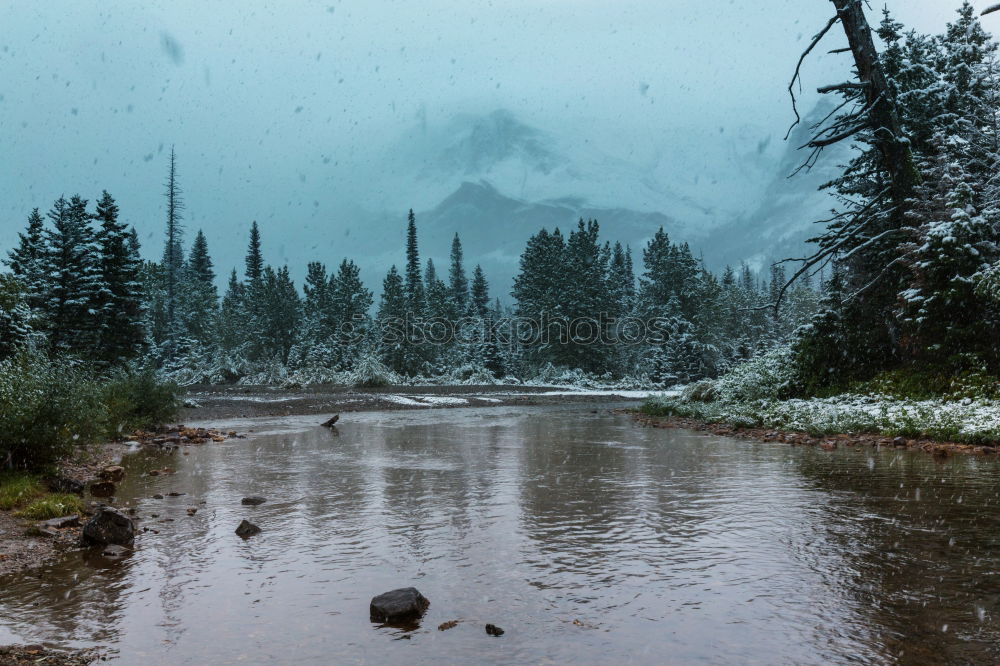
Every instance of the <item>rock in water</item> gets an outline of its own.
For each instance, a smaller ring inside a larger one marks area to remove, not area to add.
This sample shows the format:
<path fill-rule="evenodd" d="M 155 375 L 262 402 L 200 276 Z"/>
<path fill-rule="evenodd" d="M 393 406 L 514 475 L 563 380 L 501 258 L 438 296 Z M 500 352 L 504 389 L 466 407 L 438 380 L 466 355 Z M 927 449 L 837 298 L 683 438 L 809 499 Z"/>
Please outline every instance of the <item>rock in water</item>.
<path fill-rule="evenodd" d="M 259 496 L 249 496 L 245 497 L 241 500 L 241 504 L 244 505 L 256 506 L 262 504 L 266 502 L 266 498 Z"/>
<path fill-rule="evenodd" d="M 99 475 L 102 480 L 117 483 L 121 482 L 125 476 L 125 469 L 121 466 L 116 465 L 106 467 L 102 470 Z"/>
<path fill-rule="evenodd" d="M 335 415 L 321 425 L 325 427 L 332 428 L 338 422 L 339 418 L 339 414 Z"/>
<path fill-rule="evenodd" d="M 82 496 L 85 490 L 85 485 L 82 481 L 66 476 L 61 476 L 50 479 L 48 485 L 50 490 L 54 492 L 74 494 Z"/>
<path fill-rule="evenodd" d="M 116 487 L 114 483 L 109 481 L 97 481 L 90 484 L 89 489 L 91 496 L 99 498 L 105 498 L 112 497 L 116 491 Z"/>
<path fill-rule="evenodd" d="M 486 624 L 485 629 L 486 633 L 491 636 L 501 636 L 505 633 L 503 629 L 499 627 L 492 624 Z"/>
<path fill-rule="evenodd" d="M 134 543 L 135 529 L 133 521 L 123 513 L 112 507 L 103 506 L 98 509 L 93 518 L 84 525 L 81 538 L 81 543 L 86 546 L 91 545 L 105 546 L 110 545 L 119 545 L 130 546 Z"/>
<path fill-rule="evenodd" d="M 257 526 L 244 519 L 241 522 L 235 531 L 237 535 L 245 539 L 260 533 L 262 529 Z"/>
<path fill-rule="evenodd" d="M 370 603 L 370 617 L 372 622 L 397 622 L 415 619 L 420 617 L 429 605 L 429 601 L 414 587 L 398 589 L 384 593 L 373 598 Z"/>

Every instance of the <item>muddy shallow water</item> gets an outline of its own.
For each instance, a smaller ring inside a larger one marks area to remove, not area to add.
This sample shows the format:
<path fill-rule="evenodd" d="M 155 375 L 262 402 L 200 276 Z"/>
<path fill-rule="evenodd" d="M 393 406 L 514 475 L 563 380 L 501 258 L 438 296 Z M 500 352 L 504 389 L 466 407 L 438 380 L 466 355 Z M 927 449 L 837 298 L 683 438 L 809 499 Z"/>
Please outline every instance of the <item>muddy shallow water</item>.
<path fill-rule="evenodd" d="M 50 567 L 0 580 L 0 641 L 108 646 L 128 664 L 573 663 L 989 663 L 1000 659 L 1000 467 L 992 458 L 956 457 L 942 462 L 919 452 L 814 449 L 734 440 L 682 431 L 640 428 L 627 416 L 572 404 L 565 407 L 465 409 L 350 414 L 333 432 L 314 426 L 315 416 L 239 422 L 253 438 L 190 448 L 189 455 L 139 452 L 124 459 L 129 473 L 120 499 L 137 507 L 145 532 L 131 557 L 112 564 L 72 552 Z M 408 630 L 371 624 L 367 604 L 374 594 L 412 584 L 432 601 L 420 627 Z M 232 532 L 243 517 L 261 525 L 263 533 L 244 542 Z M 241 507 L 240 498 L 253 493 L 269 498 L 259 507 Z M 174 467 L 176 475 L 148 477 L 141 471 Z M 500 638 L 485 635 L 486 622 L 507 630 Z M 436 628 L 449 619 L 461 622 L 446 632 Z M 185 496 L 152 499 L 173 490 Z"/>

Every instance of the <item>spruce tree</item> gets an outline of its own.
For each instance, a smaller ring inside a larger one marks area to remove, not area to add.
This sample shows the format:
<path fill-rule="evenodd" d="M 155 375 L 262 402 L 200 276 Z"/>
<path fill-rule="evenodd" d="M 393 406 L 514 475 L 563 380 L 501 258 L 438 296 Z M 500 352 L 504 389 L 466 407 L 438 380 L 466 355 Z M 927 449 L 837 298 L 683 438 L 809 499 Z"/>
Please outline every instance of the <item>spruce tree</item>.
<path fill-rule="evenodd" d="M 407 332 L 405 324 L 408 305 L 404 283 L 395 265 L 393 265 L 384 279 L 380 305 L 377 318 L 379 339 L 379 349 L 382 362 L 397 372 L 407 372 L 407 351 L 408 345 Z"/>
<path fill-rule="evenodd" d="M 184 268 L 180 302 L 181 308 L 181 324 L 184 335 L 205 347 L 211 344 L 215 335 L 219 307 L 214 268 L 203 231 L 199 230 L 192 245 L 189 256 Z"/>
<path fill-rule="evenodd" d="M 19 280 L 24 290 L 24 302 L 37 316 L 41 316 L 48 277 L 45 271 L 45 263 L 47 252 L 44 220 L 36 207 L 29 216 L 26 231 L 18 235 L 18 246 L 10 251 L 6 262 L 15 278 Z"/>
<path fill-rule="evenodd" d="M 359 267 L 352 261 L 344 259 L 341 263 L 335 276 L 331 277 L 332 290 L 331 297 L 333 310 L 337 324 L 339 343 L 344 352 L 343 362 L 346 369 L 352 369 L 361 353 L 361 348 L 370 327 L 370 317 L 369 312 L 373 302 L 372 292 L 364 286 L 361 280 Z"/>
<path fill-rule="evenodd" d="M 127 225 L 118 221 L 119 209 L 114 199 L 106 190 L 97 203 L 94 218 L 100 225 L 96 235 L 98 254 L 98 266 L 100 289 L 95 305 L 100 319 L 98 354 L 104 362 L 112 364 L 135 357 L 144 345 L 145 332 L 143 326 L 142 297 L 142 286 L 140 279 L 141 261 Z"/>
<path fill-rule="evenodd" d="M 47 252 L 44 263 L 47 279 L 44 310 L 46 311 L 50 344 L 57 350 L 86 355 L 92 352 L 97 342 L 97 314 L 93 307 L 99 300 L 100 280 L 94 234 L 87 209 L 87 201 L 75 195 L 68 201 L 62 197 L 56 201 L 48 215 L 52 223 L 52 229 L 47 231 Z"/>
<path fill-rule="evenodd" d="M 467 310 L 469 297 L 469 285 L 464 266 L 464 258 L 462 246 L 458 233 L 453 238 L 451 249 L 449 276 L 449 294 L 452 307 L 453 319 L 463 316 Z"/>
<path fill-rule="evenodd" d="M 405 291 L 409 313 L 420 314 L 424 307 L 424 290 L 419 257 L 416 225 L 414 212 L 410 209 L 408 216 L 406 251 Z"/>
<path fill-rule="evenodd" d="M 163 258 L 165 301 L 165 331 L 167 346 L 166 355 L 171 358 L 176 352 L 176 340 L 181 333 L 177 315 L 180 285 L 184 266 L 182 213 L 184 206 L 181 190 L 177 179 L 176 156 L 172 146 L 164 195 L 167 203 L 166 238 Z"/>

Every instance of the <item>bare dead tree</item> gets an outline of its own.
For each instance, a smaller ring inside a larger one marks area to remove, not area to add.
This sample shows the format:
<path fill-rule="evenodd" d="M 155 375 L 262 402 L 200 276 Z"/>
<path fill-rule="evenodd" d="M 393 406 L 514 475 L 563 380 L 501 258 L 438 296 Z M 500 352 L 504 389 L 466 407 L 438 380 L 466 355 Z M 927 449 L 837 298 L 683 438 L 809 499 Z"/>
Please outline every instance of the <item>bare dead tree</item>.
<path fill-rule="evenodd" d="M 803 62 L 835 25 L 840 22 L 850 46 L 845 49 L 834 49 L 831 53 L 852 53 L 857 80 L 822 87 L 817 90 L 823 94 L 835 93 L 843 96 L 843 102 L 824 119 L 812 127 L 813 135 L 802 148 L 811 151 L 798 170 L 811 168 L 825 148 L 851 139 L 866 131 L 866 140 L 874 145 L 880 157 L 879 162 L 889 184 L 866 202 L 848 202 L 848 210 L 824 221 L 827 227 L 825 233 L 811 240 L 819 245 L 815 253 L 805 257 L 786 259 L 779 263 L 798 262 L 802 265 L 783 286 L 773 307 L 777 308 L 789 287 L 802 276 L 825 265 L 845 250 L 856 251 L 890 235 L 904 224 L 905 203 L 921 180 L 909 143 L 902 128 L 894 95 L 882 66 L 864 10 L 862 0 L 831 0 L 837 12 L 813 38 L 801 55 L 788 88 L 796 119 L 789 131 L 801 122 L 795 99 L 795 84 L 801 81 L 800 73 Z M 856 246 L 849 246 L 864 237 L 864 233 L 871 236 Z M 851 109 L 838 116 L 846 107 Z M 880 278 L 887 270 L 878 273 Z"/>

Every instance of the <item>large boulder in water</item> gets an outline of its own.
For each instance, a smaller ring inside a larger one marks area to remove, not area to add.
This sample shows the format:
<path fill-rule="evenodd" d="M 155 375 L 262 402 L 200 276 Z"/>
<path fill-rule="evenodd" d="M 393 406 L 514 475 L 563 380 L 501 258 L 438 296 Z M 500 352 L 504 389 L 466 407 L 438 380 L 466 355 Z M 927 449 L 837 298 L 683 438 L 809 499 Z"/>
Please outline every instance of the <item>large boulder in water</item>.
<path fill-rule="evenodd" d="M 132 546 L 135 536 L 135 527 L 133 521 L 125 514 L 112 507 L 102 505 L 91 519 L 85 524 L 82 531 L 81 541 L 84 546 L 94 545 L 101 546 L 113 545 Z"/>
<path fill-rule="evenodd" d="M 420 617 L 429 605 L 429 601 L 414 587 L 398 589 L 384 593 L 373 598 L 370 603 L 370 617 L 372 622 L 398 622 L 416 619 Z"/>

